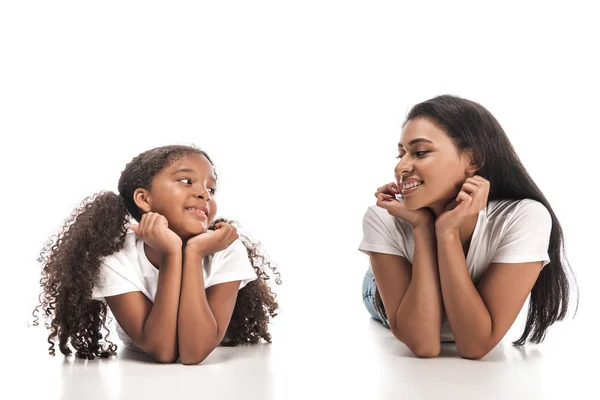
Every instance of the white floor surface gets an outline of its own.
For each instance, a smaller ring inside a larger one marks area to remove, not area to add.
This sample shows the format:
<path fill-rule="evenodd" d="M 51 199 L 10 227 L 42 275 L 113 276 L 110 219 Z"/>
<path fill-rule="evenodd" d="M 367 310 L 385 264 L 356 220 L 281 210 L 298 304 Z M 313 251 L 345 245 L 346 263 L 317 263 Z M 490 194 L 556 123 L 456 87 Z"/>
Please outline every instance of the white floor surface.
<path fill-rule="evenodd" d="M 283 275 L 285 287 L 279 287 L 282 311 L 272 324 L 273 344 L 217 349 L 200 366 L 168 365 L 156 364 L 143 355 L 120 349 L 118 356 L 112 359 L 87 361 L 61 356 L 51 357 L 46 354 L 45 331 L 41 326 L 12 331 L 14 345 L 8 350 L 17 352 L 6 361 L 4 377 L 9 377 L 4 393 L 19 393 L 8 398 L 22 397 L 52 399 L 185 399 L 315 399 L 336 398 L 381 399 L 529 399 L 598 398 L 596 369 L 599 357 L 594 338 L 596 321 L 592 318 L 597 295 L 589 292 L 582 296 L 579 312 L 575 318 L 555 325 L 542 345 L 514 348 L 508 340 L 516 338 L 521 327 L 519 320 L 500 345 L 481 361 L 459 359 L 452 344 L 445 345 L 438 359 L 418 359 L 386 329 L 368 316 L 361 303 L 359 273 L 353 272 L 357 282 L 354 288 L 339 288 L 336 296 L 323 290 L 325 282 L 332 282 L 336 278 L 324 271 L 313 287 L 309 288 L 312 277 L 291 273 Z"/>

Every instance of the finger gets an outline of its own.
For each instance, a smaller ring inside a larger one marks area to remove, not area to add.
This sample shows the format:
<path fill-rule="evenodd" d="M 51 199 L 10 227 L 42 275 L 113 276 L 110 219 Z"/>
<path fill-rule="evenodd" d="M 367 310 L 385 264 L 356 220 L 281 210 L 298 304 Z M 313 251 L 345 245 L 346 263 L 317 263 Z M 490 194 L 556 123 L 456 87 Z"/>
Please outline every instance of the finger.
<path fill-rule="evenodd" d="M 159 225 L 161 225 L 168 229 L 168 220 L 163 215 L 157 214 L 156 224 Z"/>
<path fill-rule="evenodd" d="M 145 214 L 143 214 L 140 220 L 139 229 L 138 229 L 140 237 L 143 237 L 145 234 L 147 230 L 147 225 L 148 217 L 146 212 Z"/>
<path fill-rule="evenodd" d="M 375 197 L 377 197 L 381 194 L 386 192 L 387 188 L 386 190 L 386 185 L 383 186 L 378 188 L 376 192 L 375 193 Z"/>
<path fill-rule="evenodd" d="M 156 220 L 157 222 L 158 218 L 160 215 L 156 213 L 149 213 L 147 224 L 147 229 L 148 233 L 152 232 L 156 232 L 155 231 L 157 227 Z"/>
<path fill-rule="evenodd" d="M 381 193 L 377 196 L 377 201 L 376 205 L 380 207 L 385 208 L 385 205 L 386 201 L 389 201 L 389 197 L 391 196 Z"/>
<path fill-rule="evenodd" d="M 229 236 L 230 243 L 233 243 L 239 236 L 236 228 L 232 226 L 228 233 L 228 238 Z"/>
<path fill-rule="evenodd" d="M 474 178 L 475 177 L 471 177 L 466 179 L 465 183 L 470 183 L 476 186 L 480 186 L 482 185 L 482 181 L 479 180 Z"/>
<path fill-rule="evenodd" d="M 220 222 L 214 225 L 214 230 L 217 231 L 222 231 L 228 227 L 228 226 L 232 226 L 229 224 L 224 222 Z"/>
<path fill-rule="evenodd" d="M 129 228 L 137 235 L 139 231 L 139 225 L 135 224 L 137 225 L 130 225 Z"/>
<path fill-rule="evenodd" d="M 396 194 L 400 193 L 398 186 L 394 183 L 393 182 L 385 185 L 379 188 L 378 189 L 375 195 L 376 197 L 381 194 Z"/>
<path fill-rule="evenodd" d="M 469 194 L 473 194 L 474 195 L 478 193 L 481 189 L 480 187 L 471 183 L 465 182 L 462 187 L 461 191 L 463 191 Z"/>
<path fill-rule="evenodd" d="M 218 240 L 222 240 L 227 237 L 230 231 L 230 225 L 229 225 L 225 223 L 219 223 L 215 225 L 215 230 L 214 228 L 215 235 L 220 239 Z"/>
<path fill-rule="evenodd" d="M 456 200 L 457 202 L 462 203 L 470 204 L 472 200 L 472 197 L 468 194 L 465 192 L 461 190 L 457 196 Z"/>
<path fill-rule="evenodd" d="M 401 191 L 401 190 L 398 185 L 394 182 L 393 182 L 387 185 L 387 193 L 390 194 L 394 195 L 400 193 Z"/>
<path fill-rule="evenodd" d="M 385 192 L 387 188 L 387 184 L 377 188 L 376 194 L 378 195 Z"/>
<path fill-rule="evenodd" d="M 477 178 L 481 183 L 482 187 L 488 188 L 489 190 L 490 185 L 490 181 L 486 179 L 479 176 L 478 176 L 474 178 Z"/>
<path fill-rule="evenodd" d="M 227 236 L 226 242 L 230 245 L 238 238 L 238 235 L 237 230 L 232 230 L 234 231 L 230 231 Z"/>

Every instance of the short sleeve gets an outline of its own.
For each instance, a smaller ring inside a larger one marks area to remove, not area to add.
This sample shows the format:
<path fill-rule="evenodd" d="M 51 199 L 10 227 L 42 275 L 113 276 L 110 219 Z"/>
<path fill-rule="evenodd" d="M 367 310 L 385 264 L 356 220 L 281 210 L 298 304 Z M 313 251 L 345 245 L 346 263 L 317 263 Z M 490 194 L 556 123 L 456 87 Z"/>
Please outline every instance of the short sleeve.
<path fill-rule="evenodd" d="M 240 280 L 240 290 L 248 283 L 258 278 L 256 273 L 248 257 L 248 254 L 245 245 L 238 239 L 228 247 L 222 251 L 216 253 L 212 258 L 210 268 L 211 272 L 205 284 L 206 288 L 217 284 Z"/>
<path fill-rule="evenodd" d="M 504 263 L 521 263 L 528 262 L 543 261 L 543 266 L 547 265 L 550 261 L 548 253 L 548 248 L 552 226 L 552 220 L 550 214 L 543 204 L 532 200 L 523 200 L 519 204 L 513 214 L 507 222 L 498 248 L 491 262 Z"/>
<path fill-rule="evenodd" d="M 113 296 L 125 293 L 137 291 L 143 291 L 143 285 L 136 281 L 140 280 L 132 273 L 130 266 L 124 265 L 116 256 L 109 256 L 102 261 L 98 283 L 93 289 L 92 295 L 92 299 L 97 300 L 104 300 L 105 297 Z"/>
<path fill-rule="evenodd" d="M 404 242 L 399 231 L 394 217 L 382 209 L 373 207 L 368 208 L 364 215 L 362 224 L 363 232 L 363 236 L 359 246 L 359 250 L 367 254 L 372 252 L 396 255 L 402 256 L 408 258 L 403 245 Z"/>

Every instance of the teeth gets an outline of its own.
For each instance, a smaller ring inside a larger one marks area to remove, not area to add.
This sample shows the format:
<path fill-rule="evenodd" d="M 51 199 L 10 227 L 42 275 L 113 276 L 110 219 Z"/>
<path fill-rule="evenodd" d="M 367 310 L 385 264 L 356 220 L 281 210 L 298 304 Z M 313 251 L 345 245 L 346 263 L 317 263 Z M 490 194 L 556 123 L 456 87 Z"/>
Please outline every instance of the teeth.
<path fill-rule="evenodd" d="M 423 182 L 413 182 L 406 184 L 401 187 L 405 190 L 409 189 L 413 187 L 419 186 L 423 184 Z"/>
<path fill-rule="evenodd" d="M 188 207 L 186 208 L 187 210 L 198 211 L 202 213 L 202 214 L 206 215 L 206 212 L 204 210 L 200 210 L 194 207 Z"/>

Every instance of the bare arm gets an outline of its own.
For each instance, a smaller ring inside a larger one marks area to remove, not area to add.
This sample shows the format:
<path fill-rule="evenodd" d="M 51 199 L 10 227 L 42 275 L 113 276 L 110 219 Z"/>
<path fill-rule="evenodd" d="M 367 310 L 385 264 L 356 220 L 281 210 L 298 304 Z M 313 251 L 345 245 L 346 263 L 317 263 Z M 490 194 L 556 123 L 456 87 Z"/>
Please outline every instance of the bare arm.
<path fill-rule="evenodd" d="M 175 362 L 178 357 L 177 334 L 177 317 L 179 301 L 182 270 L 182 259 L 181 252 L 172 255 L 164 256 L 161 262 L 156 295 L 154 304 L 140 292 L 132 292 L 106 298 L 107 303 L 118 322 L 125 332 L 139 348 L 160 362 Z"/>
<path fill-rule="evenodd" d="M 440 350 L 440 334 L 443 309 L 437 263 L 435 234 L 432 224 L 426 224 L 414 228 L 415 247 L 414 264 L 412 265 L 403 257 L 387 254 L 371 253 L 371 262 L 378 289 L 381 295 L 388 317 L 391 329 L 395 336 L 409 347 L 414 354 L 423 357 L 434 357 L 438 355 Z"/>
<path fill-rule="evenodd" d="M 240 281 L 233 281 L 215 285 L 205 290 L 202 268 L 202 255 L 197 254 L 185 255 L 184 262 L 183 275 L 178 324 L 179 351 L 182 363 L 187 365 L 200 363 L 220 344 L 227 330 L 236 301 Z"/>
<path fill-rule="evenodd" d="M 179 351 L 182 364 L 197 364 L 203 361 L 221 342 L 227 330 L 236 301 L 240 284 L 239 280 L 214 285 L 205 290 L 202 261 L 205 255 L 214 254 L 229 247 L 238 237 L 237 230 L 231 225 L 224 223 L 217 223 L 214 229 L 195 236 L 188 240 L 184 250 L 183 275 L 178 324 Z"/>
<path fill-rule="evenodd" d="M 442 292 L 445 307 L 454 336 L 458 352 L 463 358 L 480 359 L 492 350 L 504 336 L 517 317 L 541 270 L 542 262 L 521 263 L 515 264 L 495 263 L 490 266 L 476 287 L 473 283 L 468 272 L 464 255 L 458 232 L 453 235 L 448 235 L 438 238 L 438 246 L 439 268 Z"/>
<path fill-rule="evenodd" d="M 490 185 L 489 181 L 477 175 L 466 179 L 456 199 L 457 205 L 438 216 L 435 224 L 438 252 L 438 261 L 443 300 L 459 354 L 464 358 L 477 359 L 484 357 L 503 337 L 515 320 L 538 277 L 542 266 L 542 261 L 519 263 L 492 263 L 486 271 L 476 287 L 468 272 L 460 235 L 460 227 L 468 217 L 477 218 L 478 213 L 486 206 Z"/>

